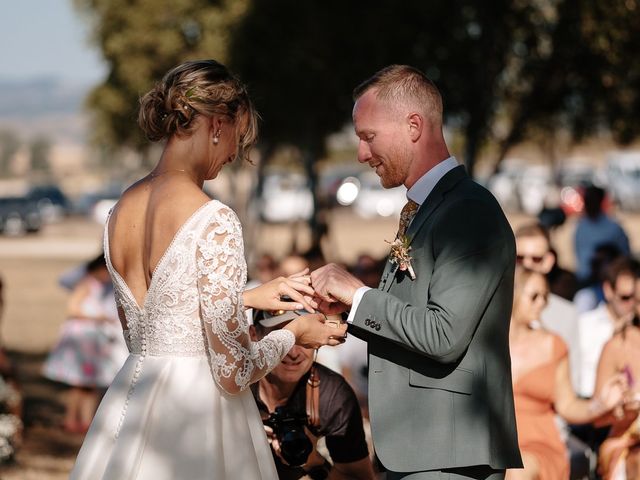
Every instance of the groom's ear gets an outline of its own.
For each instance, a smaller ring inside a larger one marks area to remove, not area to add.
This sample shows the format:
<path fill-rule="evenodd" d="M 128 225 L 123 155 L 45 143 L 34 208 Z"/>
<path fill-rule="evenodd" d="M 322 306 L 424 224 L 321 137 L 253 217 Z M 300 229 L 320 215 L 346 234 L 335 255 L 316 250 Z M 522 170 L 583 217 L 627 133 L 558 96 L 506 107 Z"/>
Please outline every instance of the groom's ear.
<path fill-rule="evenodd" d="M 409 135 L 412 142 L 415 142 L 419 140 L 423 132 L 424 120 L 419 113 L 414 112 L 407 115 L 407 126 L 409 130 Z"/>

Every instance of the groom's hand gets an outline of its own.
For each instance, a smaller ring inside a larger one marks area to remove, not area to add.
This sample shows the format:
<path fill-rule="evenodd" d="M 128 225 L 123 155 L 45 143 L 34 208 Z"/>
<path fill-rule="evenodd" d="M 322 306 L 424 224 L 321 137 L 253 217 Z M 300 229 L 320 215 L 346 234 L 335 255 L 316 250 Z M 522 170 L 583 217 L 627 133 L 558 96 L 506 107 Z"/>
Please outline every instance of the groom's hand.
<path fill-rule="evenodd" d="M 328 316 L 333 315 L 339 315 L 350 310 L 350 307 L 342 302 L 336 301 L 329 302 L 316 297 L 315 301 L 317 305 L 317 310 L 322 313 Z"/>
<path fill-rule="evenodd" d="M 329 303 L 341 303 L 342 312 L 352 304 L 355 292 L 361 287 L 366 286 L 359 279 L 347 272 L 342 268 L 335 264 L 328 264 L 318 269 L 311 273 L 311 283 L 316 295 L 323 301 Z"/>

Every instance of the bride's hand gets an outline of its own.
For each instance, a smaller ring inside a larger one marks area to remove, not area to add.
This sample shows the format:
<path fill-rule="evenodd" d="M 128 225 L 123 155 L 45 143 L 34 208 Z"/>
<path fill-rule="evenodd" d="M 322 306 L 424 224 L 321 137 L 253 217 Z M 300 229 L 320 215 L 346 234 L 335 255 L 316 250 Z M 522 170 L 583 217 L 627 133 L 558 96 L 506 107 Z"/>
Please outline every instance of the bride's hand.
<path fill-rule="evenodd" d="M 315 313 L 315 309 L 317 304 L 313 297 L 315 293 L 310 284 L 309 270 L 305 269 L 288 277 L 279 277 L 256 287 L 243 292 L 243 303 L 246 308 L 252 308 L 260 310 L 300 310 L 304 309 L 311 313 Z M 281 300 L 283 296 L 288 296 L 291 300 L 285 301 Z"/>
<path fill-rule="evenodd" d="M 341 324 L 337 326 L 333 323 L 325 323 L 327 317 L 322 314 L 310 314 L 297 317 L 282 328 L 292 331 L 296 338 L 296 344 L 304 347 L 313 349 L 318 348 L 324 345 L 336 346 L 344 342 L 346 337 L 347 324 Z"/>

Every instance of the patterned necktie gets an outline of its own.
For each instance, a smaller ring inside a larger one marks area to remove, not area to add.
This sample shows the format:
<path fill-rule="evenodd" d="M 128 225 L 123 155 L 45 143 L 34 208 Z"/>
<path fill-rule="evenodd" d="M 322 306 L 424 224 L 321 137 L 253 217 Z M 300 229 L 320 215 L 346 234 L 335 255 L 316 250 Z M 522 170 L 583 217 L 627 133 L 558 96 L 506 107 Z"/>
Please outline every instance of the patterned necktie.
<path fill-rule="evenodd" d="M 400 215 L 399 227 L 397 232 L 396 239 L 400 238 L 404 236 L 408 227 L 415 215 L 420 205 L 412 200 L 408 200 L 408 201 L 403 208 Z"/>

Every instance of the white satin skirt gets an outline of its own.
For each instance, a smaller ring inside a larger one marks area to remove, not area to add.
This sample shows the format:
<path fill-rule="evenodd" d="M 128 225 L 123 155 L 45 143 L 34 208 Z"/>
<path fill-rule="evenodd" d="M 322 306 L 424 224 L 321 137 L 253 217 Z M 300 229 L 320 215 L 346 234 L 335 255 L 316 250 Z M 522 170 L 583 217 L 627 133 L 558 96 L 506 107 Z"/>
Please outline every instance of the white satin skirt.
<path fill-rule="evenodd" d="M 145 356 L 131 354 L 109 388 L 100 405 L 82 446 L 70 476 L 70 480 L 225 480 L 229 479 L 258 480 L 277 480 L 277 475 L 262 423 L 251 391 L 247 390 L 238 395 L 228 395 L 218 388 L 213 380 L 207 357 Z"/>

